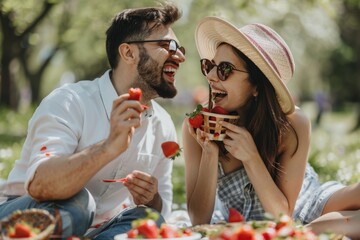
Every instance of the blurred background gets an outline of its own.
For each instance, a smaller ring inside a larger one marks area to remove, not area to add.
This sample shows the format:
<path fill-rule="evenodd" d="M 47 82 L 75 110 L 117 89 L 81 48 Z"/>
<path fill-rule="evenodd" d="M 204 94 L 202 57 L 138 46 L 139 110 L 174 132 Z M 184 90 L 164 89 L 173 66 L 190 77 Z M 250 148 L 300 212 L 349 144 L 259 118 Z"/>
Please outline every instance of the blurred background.
<path fill-rule="evenodd" d="M 239 27 L 252 22 L 263 23 L 273 28 L 285 39 L 293 53 L 296 65 L 295 75 L 288 86 L 293 95 L 296 104 L 302 108 L 312 122 L 312 143 L 309 160 L 323 180 L 334 179 L 347 184 L 360 181 L 360 40 L 360 0 L 354 0 L 182 0 L 174 1 L 183 11 L 183 17 L 173 27 L 182 45 L 186 47 L 186 61 L 178 71 L 176 84 L 180 93 L 172 100 L 158 100 L 172 116 L 179 133 L 179 142 L 181 146 L 180 128 L 186 112 L 191 112 L 197 103 L 207 98 L 207 87 L 206 82 L 199 69 L 199 58 L 194 41 L 194 30 L 197 22 L 204 16 L 218 16 L 229 20 Z M 26 136 L 27 123 L 40 101 L 55 88 L 64 84 L 101 76 L 108 66 L 105 50 L 105 32 L 113 16 L 124 9 L 136 7 L 153 6 L 159 2 L 144 0 L 105 0 L 100 2 L 96 0 L 0 0 L 0 75 L 0 179 L 6 179 L 14 162 L 20 155 L 21 148 Z M 176 159 L 173 177 L 174 189 L 174 202 L 180 206 L 185 202 L 184 185 L 183 157 Z"/>

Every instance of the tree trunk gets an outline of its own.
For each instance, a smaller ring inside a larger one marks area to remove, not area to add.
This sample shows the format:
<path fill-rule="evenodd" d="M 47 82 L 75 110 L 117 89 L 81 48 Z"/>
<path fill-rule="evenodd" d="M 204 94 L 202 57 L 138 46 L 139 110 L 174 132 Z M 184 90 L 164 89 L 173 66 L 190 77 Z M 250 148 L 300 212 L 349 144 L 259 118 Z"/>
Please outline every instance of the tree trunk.
<path fill-rule="evenodd" d="M 16 109 L 18 105 L 19 101 L 18 97 L 18 93 L 11 69 L 11 65 L 12 61 L 16 58 L 18 50 L 17 49 L 17 38 L 14 34 L 14 30 L 7 15 L 0 14 L 0 21 L 2 29 L 1 59 L 1 77 L 0 105 L 6 107 L 13 108 L 11 109 Z"/>

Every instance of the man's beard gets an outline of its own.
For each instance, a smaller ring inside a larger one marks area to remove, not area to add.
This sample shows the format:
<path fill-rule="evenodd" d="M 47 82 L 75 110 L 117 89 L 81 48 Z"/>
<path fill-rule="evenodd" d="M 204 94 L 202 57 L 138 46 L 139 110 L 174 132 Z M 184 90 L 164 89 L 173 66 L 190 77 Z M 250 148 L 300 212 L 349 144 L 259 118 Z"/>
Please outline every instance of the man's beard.
<path fill-rule="evenodd" d="M 162 66 L 159 66 L 159 64 L 147 54 L 146 49 L 142 47 L 139 47 L 140 51 L 140 60 L 137 68 L 139 75 L 138 80 L 143 86 L 144 82 L 151 92 L 155 91 L 158 96 L 165 98 L 173 98 L 177 94 L 177 90 L 173 84 L 169 84 L 163 77 L 162 72 Z"/>

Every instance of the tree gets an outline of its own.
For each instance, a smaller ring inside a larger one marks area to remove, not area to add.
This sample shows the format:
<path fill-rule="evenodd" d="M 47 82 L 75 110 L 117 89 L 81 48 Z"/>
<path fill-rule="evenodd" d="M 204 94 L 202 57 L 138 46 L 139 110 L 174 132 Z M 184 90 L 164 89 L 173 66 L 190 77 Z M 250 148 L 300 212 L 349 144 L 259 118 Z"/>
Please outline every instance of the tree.
<path fill-rule="evenodd" d="M 332 96 L 334 100 L 335 108 L 340 108 L 347 102 L 354 102 L 357 106 L 357 122 L 355 128 L 356 129 L 360 127 L 360 65 L 359 57 L 360 47 L 360 30 L 358 26 L 360 25 L 360 6 L 358 1 L 348 0 L 343 0 L 341 3 L 340 13 L 338 19 L 338 26 L 340 31 L 340 35 L 342 43 L 336 50 L 332 52 L 329 63 L 329 66 L 324 73 L 325 77 L 329 80 Z"/>
<path fill-rule="evenodd" d="M 26 61 L 32 49 L 28 47 L 29 45 L 29 36 L 34 30 L 45 18 L 56 3 L 53 1 L 46 1 L 42 3 L 42 8 L 39 12 L 27 26 L 20 30 L 15 19 L 17 17 L 15 11 L 3 2 L 0 3 L 0 22 L 2 30 L 1 59 L 1 81 L 0 104 L 7 107 L 16 108 L 18 103 L 18 90 L 12 67 L 12 63 L 17 60 L 19 60 L 27 77 L 30 81 L 33 99 L 37 101 L 38 95 L 38 87 L 40 84 L 41 77 L 43 73 L 56 51 L 56 48 L 40 66 L 39 68 L 33 71 L 30 70 L 29 63 Z"/>
<path fill-rule="evenodd" d="M 107 66 L 104 44 L 104 35 L 106 28 L 106 24 L 112 16 L 108 12 L 131 7 L 138 7 L 153 4 L 151 0 L 135 1 L 128 0 L 120 1 L 110 0 L 100 5 L 97 0 L 44 0 L 40 5 L 38 0 L 23 1 L 19 0 L 1 0 L 0 5 L 1 43 L 1 64 L 0 105 L 16 109 L 19 101 L 20 78 L 24 78 L 25 83 L 30 89 L 32 103 L 37 104 L 42 98 L 40 91 L 46 73 L 49 69 L 53 70 L 59 66 L 51 67 L 51 62 L 61 53 L 66 56 L 66 60 L 61 64 L 63 68 L 76 66 L 76 73 L 76 77 L 95 76 Z M 15 69 L 14 65 L 21 66 Z M 99 48 L 100 53 L 96 52 Z"/>

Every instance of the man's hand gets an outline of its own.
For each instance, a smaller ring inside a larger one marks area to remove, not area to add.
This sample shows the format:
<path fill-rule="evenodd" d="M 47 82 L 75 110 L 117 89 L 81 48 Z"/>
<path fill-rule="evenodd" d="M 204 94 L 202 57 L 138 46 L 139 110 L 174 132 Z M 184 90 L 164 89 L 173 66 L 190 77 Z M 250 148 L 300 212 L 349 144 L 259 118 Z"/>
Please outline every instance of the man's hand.
<path fill-rule="evenodd" d="M 136 128 L 140 126 L 140 118 L 143 108 L 139 101 L 128 101 L 129 94 L 123 94 L 113 102 L 112 110 L 110 118 L 110 131 L 108 139 L 105 142 L 105 147 L 108 152 L 115 157 L 119 155 L 127 149 L 131 141 L 133 135 Z"/>
<path fill-rule="evenodd" d="M 159 211 L 161 211 L 161 199 L 158 193 L 158 182 L 156 178 L 146 173 L 134 170 L 135 171 L 127 176 L 128 181 L 124 184 L 130 192 L 136 205 L 145 205 L 154 208 Z"/>

